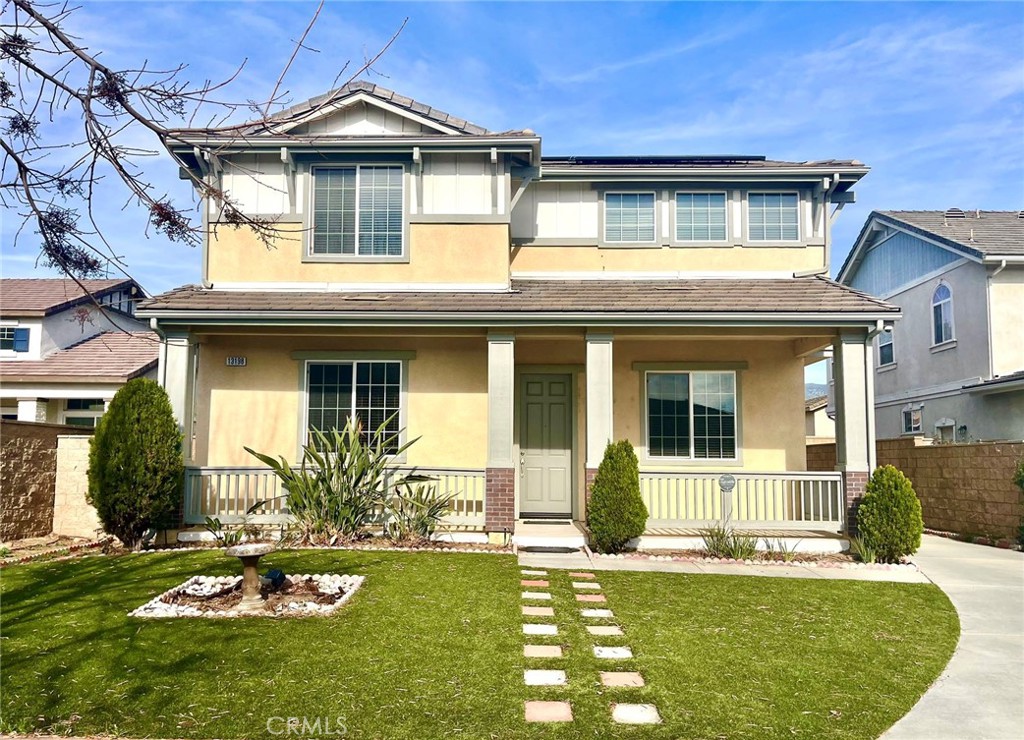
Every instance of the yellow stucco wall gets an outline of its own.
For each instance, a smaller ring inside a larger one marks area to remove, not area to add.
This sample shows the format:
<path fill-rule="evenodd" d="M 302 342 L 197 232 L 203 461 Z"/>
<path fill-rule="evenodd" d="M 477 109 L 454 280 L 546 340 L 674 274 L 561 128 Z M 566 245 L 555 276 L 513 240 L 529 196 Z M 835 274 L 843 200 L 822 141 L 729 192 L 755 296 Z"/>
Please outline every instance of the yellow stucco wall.
<path fill-rule="evenodd" d="M 300 392 L 300 361 L 290 358 L 293 351 L 386 351 L 415 350 L 416 358 L 408 362 L 408 437 L 422 437 L 407 453 L 410 465 L 484 468 L 486 463 L 487 351 L 484 337 L 444 338 L 273 337 L 203 336 L 202 341 L 196 403 L 197 429 L 196 464 L 228 466 L 260 464 L 243 450 L 245 446 L 294 461 L 298 454 L 302 396 Z M 230 355 L 245 355 L 246 367 L 226 367 L 225 358 Z"/>
<path fill-rule="evenodd" d="M 250 229 L 220 226 L 210 238 L 208 279 L 212 282 L 310 282 L 337 283 L 472 283 L 507 284 L 509 240 L 508 224 L 409 224 L 408 229 L 408 263 L 303 262 L 303 226 L 297 223 L 281 223 L 274 247 L 269 249 L 254 237 Z"/>
<path fill-rule="evenodd" d="M 517 272 L 579 271 L 738 271 L 797 271 L 822 267 L 824 259 L 823 246 L 790 248 L 746 247 L 697 248 L 693 247 L 621 248 L 538 246 L 520 246 L 513 250 L 512 271 Z"/>

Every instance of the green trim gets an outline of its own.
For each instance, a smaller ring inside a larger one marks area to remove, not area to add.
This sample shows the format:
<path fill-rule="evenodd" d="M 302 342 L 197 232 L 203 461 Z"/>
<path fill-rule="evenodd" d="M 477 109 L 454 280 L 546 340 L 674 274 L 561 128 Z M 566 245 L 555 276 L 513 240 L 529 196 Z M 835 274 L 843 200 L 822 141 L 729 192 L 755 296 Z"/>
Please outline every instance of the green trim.
<path fill-rule="evenodd" d="M 736 361 L 734 362 L 633 362 L 631 368 L 635 371 L 677 371 L 681 372 L 694 371 L 745 370 L 749 369 L 749 363 L 745 361 Z"/>
<path fill-rule="evenodd" d="M 416 350 L 398 351 L 374 351 L 295 351 L 290 354 L 291 358 L 297 360 L 326 361 L 339 361 L 378 360 L 382 361 L 395 360 L 408 361 L 416 358 Z"/>

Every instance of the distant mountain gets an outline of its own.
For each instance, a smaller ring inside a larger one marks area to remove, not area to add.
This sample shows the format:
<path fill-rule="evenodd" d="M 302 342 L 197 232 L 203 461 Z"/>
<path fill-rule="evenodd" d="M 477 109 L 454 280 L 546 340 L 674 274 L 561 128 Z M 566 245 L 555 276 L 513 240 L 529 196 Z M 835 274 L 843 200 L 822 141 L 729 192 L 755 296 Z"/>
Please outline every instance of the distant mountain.
<path fill-rule="evenodd" d="M 826 395 L 828 391 L 828 386 L 824 384 L 808 383 L 805 386 L 805 400 Z"/>

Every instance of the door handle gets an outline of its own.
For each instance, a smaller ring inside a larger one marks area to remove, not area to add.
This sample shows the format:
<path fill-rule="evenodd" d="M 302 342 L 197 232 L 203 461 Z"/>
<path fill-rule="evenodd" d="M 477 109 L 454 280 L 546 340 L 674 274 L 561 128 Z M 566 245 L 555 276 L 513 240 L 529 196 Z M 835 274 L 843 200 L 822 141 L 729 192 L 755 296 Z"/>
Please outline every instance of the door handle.
<path fill-rule="evenodd" d="M 520 451 L 520 475 L 522 478 L 525 474 L 525 452 Z"/>

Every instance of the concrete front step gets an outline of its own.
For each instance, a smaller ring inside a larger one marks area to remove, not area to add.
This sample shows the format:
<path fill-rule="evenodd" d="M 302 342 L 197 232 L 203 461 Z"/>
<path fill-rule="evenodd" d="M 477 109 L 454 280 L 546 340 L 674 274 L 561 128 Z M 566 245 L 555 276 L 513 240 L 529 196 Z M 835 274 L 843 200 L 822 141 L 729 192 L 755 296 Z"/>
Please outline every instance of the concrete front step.
<path fill-rule="evenodd" d="M 586 538 L 583 532 L 574 522 L 567 520 L 563 523 L 539 523 L 528 520 L 518 520 L 515 525 L 513 537 L 513 541 L 519 549 L 536 548 L 563 548 L 577 550 L 586 547 Z"/>

